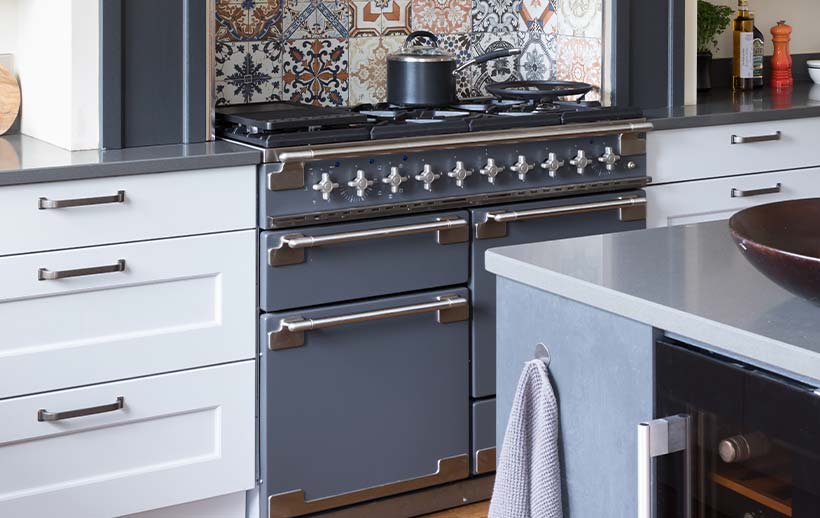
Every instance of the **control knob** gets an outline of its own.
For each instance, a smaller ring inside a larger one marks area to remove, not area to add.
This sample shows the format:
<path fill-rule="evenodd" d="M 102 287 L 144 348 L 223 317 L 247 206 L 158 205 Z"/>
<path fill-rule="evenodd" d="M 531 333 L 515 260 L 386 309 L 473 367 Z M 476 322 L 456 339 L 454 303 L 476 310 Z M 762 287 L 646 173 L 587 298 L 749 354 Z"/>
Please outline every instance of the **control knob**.
<path fill-rule="evenodd" d="M 473 171 L 465 168 L 463 161 L 457 161 L 454 169 L 448 173 L 448 177 L 456 179 L 456 185 L 461 188 L 463 188 L 465 179 L 473 174 Z"/>
<path fill-rule="evenodd" d="M 374 181 L 367 178 L 363 170 L 357 170 L 355 178 L 347 183 L 348 186 L 356 189 L 356 193 L 359 198 L 364 198 L 366 189 L 374 184 Z"/>
<path fill-rule="evenodd" d="M 607 146 L 603 155 L 598 158 L 599 162 L 603 163 L 608 171 L 612 171 L 615 165 L 621 158 L 619 155 L 615 154 L 613 148 L 609 146 Z"/>
<path fill-rule="evenodd" d="M 382 183 L 389 185 L 392 193 L 397 193 L 401 184 L 407 181 L 408 177 L 401 175 L 398 167 L 394 166 L 390 168 L 390 174 L 382 179 Z"/>
<path fill-rule="evenodd" d="M 421 173 L 420 173 L 415 176 L 415 180 L 422 182 L 424 189 L 428 191 L 432 191 L 432 185 L 435 181 L 439 179 L 441 175 L 434 172 L 431 165 L 425 164 Z"/>
<path fill-rule="evenodd" d="M 542 168 L 547 170 L 550 177 L 554 178 L 556 175 L 558 170 L 565 165 L 565 162 L 561 160 L 558 160 L 556 153 L 549 152 L 547 160 L 540 164 Z"/>
<path fill-rule="evenodd" d="M 525 182 L 527 173 L 533 169 L 534 165 L 527 162 L 525 155 L 519 155 L 516 163 L 509 168 L 518 174 L 518 179 Z"/>
<path fill-rule="evenodd" d="M 327 173 L 322 173 L 320 181 L 312 186 L 313 190 L 320 192 L 324 200 L 330 200 L 330 195 L 334 189 L 338 188 L 339 184 L 332 181 L 331 176 Z"/>
<path fill-rule="evenodd" d="M 489 183 L 494 185 L 496 176 L 500 173 L 504 171 L 505 167 L 497 165 L 494 159 L 488 158 L 485 166 L 479 171 L 481 175 L 486 176 Z"/>
<path fill-rule="evenodd" d="M 576 167 L 578 174 L 583 175 L 587 167 L 593 164 L 593 161 L 587 157 L 585 150 L 578 150 L 576 157 L 570 160 L 571 165 Z"/>

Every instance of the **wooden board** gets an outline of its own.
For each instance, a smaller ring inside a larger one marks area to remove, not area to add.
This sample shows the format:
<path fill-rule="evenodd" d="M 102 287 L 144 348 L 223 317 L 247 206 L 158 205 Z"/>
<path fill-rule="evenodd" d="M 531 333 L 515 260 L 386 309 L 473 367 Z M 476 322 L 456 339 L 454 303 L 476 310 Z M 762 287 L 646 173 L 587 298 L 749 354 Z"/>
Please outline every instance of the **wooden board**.
<path fill-rule="evenodd" d="M 10 129 L 16 119 L 20 109 L 21 97 L 20 89 L 16 79 L 6 67 L 0 65 L 0 135 L 2 135 Z"/>

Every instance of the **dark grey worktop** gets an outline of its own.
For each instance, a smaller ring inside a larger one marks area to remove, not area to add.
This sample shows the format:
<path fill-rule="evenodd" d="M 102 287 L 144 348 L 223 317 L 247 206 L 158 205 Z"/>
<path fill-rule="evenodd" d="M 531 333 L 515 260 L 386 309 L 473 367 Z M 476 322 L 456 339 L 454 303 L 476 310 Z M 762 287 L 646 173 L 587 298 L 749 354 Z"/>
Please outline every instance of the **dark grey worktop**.
<path fill-rule="evenodd" d="M 39 140 L 23 135 L 0 136 L 0 186 L 139 174 L 258 164 L 261 160 L 261 153 L 252 149 L 222 141 L 197 144 L 153 146 L 111 150 L 69 151 Z"/>
<path fill-rule="evenodd" d="M 728 89 L 715 89 L 698 95 L 698 104 L 694 105 L 645 110 L 646 116 L 653 122 L 656 130 L 677 129 L 720 125 L 813 117 L 820 116 L 820 86 L 809 82 L 799 82 L 789 91 L 776 92 L 767 86 L 749 93 L 735 93 Z"/>

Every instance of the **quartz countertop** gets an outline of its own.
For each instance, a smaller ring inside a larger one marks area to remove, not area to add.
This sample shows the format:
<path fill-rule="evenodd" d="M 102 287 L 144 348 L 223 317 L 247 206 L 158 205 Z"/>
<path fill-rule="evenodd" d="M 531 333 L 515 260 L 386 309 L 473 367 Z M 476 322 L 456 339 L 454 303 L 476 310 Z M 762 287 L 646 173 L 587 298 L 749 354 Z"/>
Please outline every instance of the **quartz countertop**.
<path fill-rule="evenodd" d="M 675 129 L 801 118 L 820 116 L 820 85 L 816 85 L 811 82 L 797 82 L 793 89 L 782 91 L 773 90 L 769 86 L 746 93 L 737 93 L 727 89 L 716 89 L 698 94 L 698 103 L 694 105 L 645 110 L 646 117 L 653 122 L 656 130 Z"/>
<path fill-rule="evenodd" d="M 0 186 L 57 181 L 210 168 L 250 165 L 258 164 L 261 160 L 261 152 L 223 141 L 195 144 L 153 146 L 112 150 L 70 151 L 24 135 L 0 136 Z"/>
<path fill-rule="evenodd" d="M 814 384 L 820 379 L 820 307 L 791 294 L 770 281 L 747 262 L 730 237 L 727 220 L 707 223 L 546 242 L 492 249 L 486 253 L 486 269 L 500 276 L 649 325 L 696 344 L 708 344 L 711 349 Z"/>

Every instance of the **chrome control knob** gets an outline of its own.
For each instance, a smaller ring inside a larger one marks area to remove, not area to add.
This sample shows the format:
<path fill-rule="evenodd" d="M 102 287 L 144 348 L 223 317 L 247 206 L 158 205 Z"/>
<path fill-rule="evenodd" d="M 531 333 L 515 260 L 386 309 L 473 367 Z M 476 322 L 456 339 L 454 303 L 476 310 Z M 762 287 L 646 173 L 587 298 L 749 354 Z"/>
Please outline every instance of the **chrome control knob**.
<path fill-rule="evenodd" d="M 321 193 L 323 200 L 329 200 L 331 194 L 333 190 L 339 187 L 339 184 L 334 182 L 333 181 L 328 173 L 322 173 L 320 181 L 312 186 L 312 189 Z"/>
<path fill-rule="evenodd" d="M 473 171 L 465 168 L 463 161 L 457 161 L 454 169 L 448 172 L 448 177 L 456 179 L 456 185 L 461 188 L 464 188 L 464 183 L 467 178 L 473 174 Z"/>
<path fill-rule="evenodd" d="M 434 172 L 431 165 L 425 164 L 422 171 L 415 176 L 415 180 L 423 183 L 424 189 L 428 191 L 432 191 L 432 185 L 435 181 L 439 179 L 441 175 Z"/>
<path fill-rule="evenodd" d="M 603 163 L 608 171 L 612 171 L 615 165 L 622 157 L 616 154 L 615 154 L 612 147 L 607 146 L 603 155 L 597 159 L 599 162 Z"/>
<path fill-rule="evenodd" d="M 516 163 L 509 168 L 518 175 L 519 180 L 524 181 L 526 180 L 526 176 L 534 167 L 534 165 L 527 162 L 525 155 L 519 155 Z"/>
<path fill-rule="evenodd" d="M 408 177 L 400 174 L 398 167 L 394 166 L 390 168 L 390 174 L 382 179 L 382 183 L 389 185 L 392 193 L 397 193 L 401 184 L 407 181 Z"/>
<path fill-rule="evenodd" d="M 570 164 L 576 167 L 578 174 L 582 175 L 587 167 L 593 164 L 593 161 L 587 157 L 585 150 L 578 150 L 576 157 L 570 160 Z"/>
<path fill-rule="evenodd" d="M 481 175 L 486 176 L 489 183 L 494 184 L 497 175 L 506 169 L 502 166 L 498 166 L 493 158 L 488 158 L 485 166 L 479 171 Z"/>
<path fill-rule="evenodd" d="M 356 189 L 356 193 L 359 198 L 364 198 L 366 189 L 374 184 L 374 181 L 367 178 L 363 170 L 357 170 L 355 178 L 347 183 L 348 186 Z"/>
<path fill-rule="evenodd" d="M 556 153 L 549 152 L 547 160 L 541 163 L 542 168 L 548 171 L 549 176 L 553 178 L 556 176 L 558 170 L 564 166 L 565 162 L 561 160 L 558 160 Z"/>

